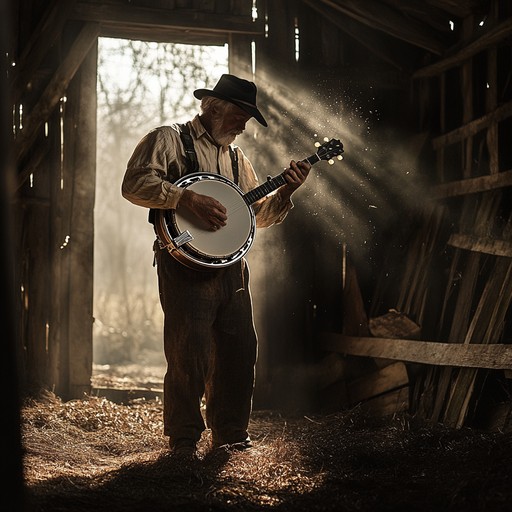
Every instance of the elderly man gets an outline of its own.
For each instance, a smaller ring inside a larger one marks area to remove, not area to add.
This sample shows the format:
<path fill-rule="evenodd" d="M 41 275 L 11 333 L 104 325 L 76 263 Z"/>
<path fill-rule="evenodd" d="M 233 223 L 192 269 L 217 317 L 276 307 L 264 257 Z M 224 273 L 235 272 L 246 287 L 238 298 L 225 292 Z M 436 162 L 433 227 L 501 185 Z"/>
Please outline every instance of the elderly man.
<path fill-rule="evenodd" d="M 164 350 L 167 366 L 164 382 L 164 434 L 169 437 L 169 446 L 174 453 L 192 457 L 196 452 L 196 445 L 206 427 L 211 429 L 212 446 L 243 450 L 252 447 L 248 427 L 252 404 L 257 353 L 257 337 L 254 326 L 247 261 L 243 258 L 218 268 L 198 269 L 177 258 L 178 251 L 158 238 L 154 246 L 161 304 L 164 314 Z M 247 123 L 253 118 L 264 126 L 268 125 L 256 104 L 257 88 L 254 83 L 226 73 L 212 89 L 197 89 L 193 95 L 201 101 L 201 113 L 182 125 L 162 126 L 151 131 L 139 142 L 128 163 L 122 186 L 122 195 L 134 204 L 151 209 L 150 220 L 155 218 L 155 212 L 169 211 L 183 214 L 195 220 L 208 231 L 221 233 L 230 222 L 226 205 L 219 198 L 174 184 L 183 176 L 198 171 L 217 173 L 235 183 L 245 193 L 258 187 L 257 176 L 248 158 L 233 142 L 245 129 Z M 275 190 L 252 204 L 257 228 L 268 227 L 283 220 L 292 207 L 291 195 L 305 182 L 311 167 L 310 163 L 292 161 L 283 174 L 285 182 Z M 205 404 L 204 417 L 201 410 L 203 397 Z"/>

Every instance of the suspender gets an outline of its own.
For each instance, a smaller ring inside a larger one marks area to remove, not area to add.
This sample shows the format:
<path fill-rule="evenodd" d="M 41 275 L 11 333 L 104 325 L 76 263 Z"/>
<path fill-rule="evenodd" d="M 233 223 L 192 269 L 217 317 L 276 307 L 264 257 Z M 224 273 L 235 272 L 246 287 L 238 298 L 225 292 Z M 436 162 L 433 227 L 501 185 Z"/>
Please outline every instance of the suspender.
<path fill-rule="evenodd" d="M 180 133 L 180 137 L 184 147 L 187 163 L 187 168 L 189 173 L 199 172 L 199 165 L 192 137 L 190 134 L 189 126 L 185 123 L 176 125 Z M 239 179 L 238 156 L 237 150 L 230 145 L 229 149 L 232 165 L 232 170 L 235 184 L 238 184 Z M 149 212 L 149 222 L 154 223 L 154 218 L 155 214 L 152 208 Z"/>
<path fill-rule="evenodd" d="M 238 154 L 237 152 L 235 147 L 234 149 L 231 145 L 227 147 L 229 147 L 230 155 L 232 163 L 232 170 L 235 184 L 237 184 L 238 186 L 239 176 L 238 158 Z"/>
<path fill-rule="evenodd" d="M 192 135 L 191 137 L 188 125 L 185 123 L 183 124 L 179 124 L 177 125 L 180 135 L 184 147 L 187 160 L 187 164 L 188 172 L 190 173 L 199 172 L 199 165 L 193 142 Z"/>

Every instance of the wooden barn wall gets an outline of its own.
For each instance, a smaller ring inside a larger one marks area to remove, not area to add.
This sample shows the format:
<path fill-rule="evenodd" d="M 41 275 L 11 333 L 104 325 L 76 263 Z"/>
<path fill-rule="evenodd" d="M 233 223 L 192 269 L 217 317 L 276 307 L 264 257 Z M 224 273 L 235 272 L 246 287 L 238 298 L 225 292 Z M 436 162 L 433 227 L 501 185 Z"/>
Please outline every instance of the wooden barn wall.
<path fill-rule="evenodd" d="M 436 332 L 429 333 L 434 338 L 467 345 L 484 345 L 509 344 L 512 339 L 510 319 L 510 302 L 512 298 L 512 216 L 509 175 L 512 163 L 512 147 L 508 142 L 511 136 L 512 104 L 512 91 L 509 85 L 510 73 L 510 44 L 483 45 L 459 66 L 448 66 L 431 78 L 434 87 L 438 87 L 440 135 L 433 140 L 433 147 L 437 158 L 435 196 L 439 201 L 436 206 L 436 214 L 442 234 L 437 243 L 447 243 L 435 256 L 444 258 L 445 283 L 438 296 L 424 288 L 425 301 L 410 312 L 436 326 Z M 435 367 L 428 370 L 416 383 L 417 402 L 414 408 L 433 421 L 439 421 L 459 428 L 468 422 L 487 426 L 492 415 L 504 405 L 510 410 L 509 394 L 510 388 L 506 362 L 497 358 L 497 366 L 489 368 L 465 367 Z M 491 26 L 509 22 L 512 11 L 510 5 L 495 2 L 486 23 Z M 462 37 L 469 41 L 474 38 L 480 20 L 469 16 L 464 22 Z M 429 304 L 436 300 L 437 308 L 428 318 Z M 433 260 L 438 269 L 439 261 Z"/>
<path fill-rule="evenodd" d="M 360 284 L 357 266 L 341 251 L 332 252 L 324 240 L 315 240 L 315 251 L 304 252 L 304 243 L 289 234 L 303 228 L 299 208 L 281 229 L 278 244 L 301 260 L 290 263 L 306 284 L 290 298 L 283 290 L 258 313 L 268 319 L 280 315 L 281 322 L 264 323 L 261 336 L 269 340 L 262 347 L 257 395 L 261 405 L 271 405 L 280 382 L 271 383 L 272 371 L 286 360 L 300 362 L 319 351 L 327 357 L 328 371 L 341 379 L 326 378 L 321 403 L 330 409 L 356 405 L 380 412 L 407 410 L 454 426 L 485 423 L 503 427 L 510 412 L 508 372 L 512 369 L 510 307 L 512 293 L 510 188 L 512 181 L 510 46 L 506 41 L 512 14 L 509 4 L 494 0 L 483 36 L 475 17 L 465 18 L 459 47 L 448 57 L 418 70 L 409 85 L 413 101 L 412 116 L 406 112 L 408 92 L 403 75 L 392 71 L 382 74 L 378 91 L 386 123 L 397 104 L 396 123 L 411 123 L 406 127 L 426 141 L 417 163 L 429 183 L 430 204 L 408 227 L 405 256 L 391 253 L 382 259 L 386 277 L 377 281 L 370 306 Z M 281 85 L 305 86 L 337 101 L 351 86 L 355 91 L 368 87 L 373 62 L 390 60 L 389 54 L 377 56 L 379 43 L 369 31 L 361 38 L 350 20 L 332 15 L 327 21 L 323 8 L 313 1 L 257 1 L 259 22 L 248 22 L 252 1 L 164 2 L 172 15 L 159 23 L 154 2 L 130 1 L 130 10 L 121 2 L 43 2 L 11 2 L 13 26 L 18 28 L 8 44 L 10 57 L 17 65 L 10 78 L 15 130 L 13 152 L 18 168 L 17 198 L 14 211 L 17 303 L 23 389 L 51 388 L 67 399 L 81 396 L 90 389 L 92 358 L 92 283 L 93 263 L 97 36 L 102 35 L 202 44 L 230 44 L 230 71 L 251 78 L 255 46 L 256 81 L 273 126 L 266 132 L 249 133 L 261 148 L 278 139 L 294 147 L 292 134 L 279 122 L 278 93 L 292 102 L 293 90 Z M 318 332 L 307 297 L 316 288 L 307 287 L 322 272 L 332 271 L 332 282 L 340 280 L 339 265 L 344 267 L 343 298 L 333 297 L 332 311 L 343 313 L 343 332 Z M 287 162 L 267 155 L 266 166 L 279 169 Z M 300 61 L 295 60 L 295 29 L 300 29 Z M 262 279 L 273 286 L 271 264 Z M 215 25 L 225 18 L 224 30 Z M 266 155 L 255 156 L 256 165 Z M 373 43 L 373 53 L 364 49 Z"/>
<path fill-rule="evenodd" d="M 495 429 L 510 429 L 512 348 L 512 327 L 510 314 L 512 294 L 512 217 L 511 184 L 512 146 L 510 142 L 512 123 L 512 90 L 510 86 L 511 47 L 506 34 L 510 31 L 512 11 L 510 4 L 494 0 L 485 24 L 489 28 L 482 35 L 479 18 L 470 16 L 463 20 L 459 50 L 436 63 L 418 70 L 413 77 L 417 115 L 417 131 L 428 135 L 421 168 L 428 181 L 428 194 L 432 199 L 411 225 L 405 242 L 408 250 L 400 265 L 396 265 L 397 254 L 390 254 L 375 294 L 370 314 L 368 335 L 325 333 L 323 347 L 351 356 L 375 357 L 379 368 L 341 388 L 346 405 L 357 405 L 388 412 L 404 409 L 428 419 L 458 428 L 467 425 Z M 388 371 L 393 360 L 406 366 L 406 379 Z M 368 384 L 365 394 L 359 393 L 362 382 Z"/>

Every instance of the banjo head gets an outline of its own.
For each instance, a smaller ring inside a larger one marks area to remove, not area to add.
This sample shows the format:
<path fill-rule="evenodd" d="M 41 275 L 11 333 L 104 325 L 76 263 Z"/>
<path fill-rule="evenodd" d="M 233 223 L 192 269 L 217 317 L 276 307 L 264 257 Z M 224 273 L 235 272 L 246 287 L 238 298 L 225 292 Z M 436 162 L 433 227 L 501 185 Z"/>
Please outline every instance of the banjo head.
<path fill-rule="evenodd" d="M 228 179 L 218 174 L 197 173 L 184 176 L 174 184 L 200 194 L 212 196 L 224 205 L 227 210 L 227 225 L 213 232 L 209 226 L 186 210 L 170 210 L 166 223 L 170 233 L 174 238 L 187 230 L 192 235 L 192 240 L 174 249 L 193 265 L 205 268 L 211 268 L 228 266 L 241 259 L 249 250 L 254 240 L 255 230 L 255 216 L 251 206 L 247 204 L 239 187 Z"/>

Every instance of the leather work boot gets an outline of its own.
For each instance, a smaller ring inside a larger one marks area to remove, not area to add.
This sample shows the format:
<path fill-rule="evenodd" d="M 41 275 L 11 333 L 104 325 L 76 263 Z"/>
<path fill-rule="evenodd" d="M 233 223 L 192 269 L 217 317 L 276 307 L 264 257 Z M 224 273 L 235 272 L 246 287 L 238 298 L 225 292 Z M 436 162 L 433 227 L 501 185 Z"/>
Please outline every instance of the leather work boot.
<path fill-rule="evenodd" d="M 194 440 L 188 439 L 182 438 L 184 439 L 177 439 L 175 442 L 169 441 L 169 445 L 172 455 L 183 459 L 192 460 L 196 455 L 196 444 Z"/>

